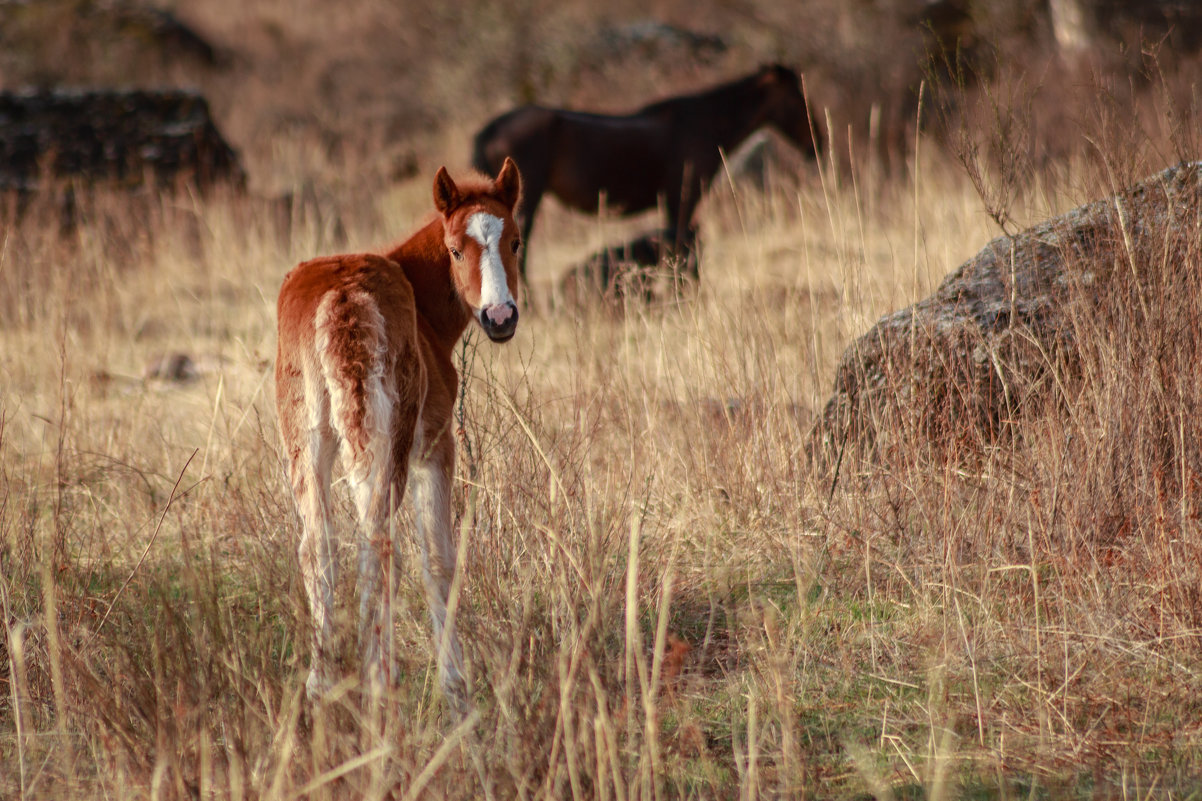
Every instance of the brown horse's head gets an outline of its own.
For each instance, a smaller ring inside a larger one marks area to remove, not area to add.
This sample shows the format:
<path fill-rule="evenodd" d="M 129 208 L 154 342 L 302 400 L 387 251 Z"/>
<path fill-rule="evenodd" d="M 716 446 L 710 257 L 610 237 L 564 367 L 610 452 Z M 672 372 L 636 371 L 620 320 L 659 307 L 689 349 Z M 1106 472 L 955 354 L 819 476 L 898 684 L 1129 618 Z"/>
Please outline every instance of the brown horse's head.
<path fill-rule="evenodd" d="M 756 85 L 762 91 L 764 122 L 771 125 L 792 141 L 802 152 L 815 157 L 817 148 L 814 138 L 814 129 L 811 125 L 799 75 L 793 70 L 778 63 L 762 67 L 755 77 Z"/>
<path fill-rule="evenodd" d="M 515 162 L 507 157 L 496 179 L 456 184 L 444 167 L 438 171 L 434 184 L 435 206 L 443 218 L 444 240 L 450 259 L 451 274 L 459 297 L 491 340 L 502 343 L 515 334 L 519 311 L 514 299 L 518 291 L 519 275 L 517 254 L 521 246 L 521 237 L 513 216 L 521 194 L 521 179 Z"/>

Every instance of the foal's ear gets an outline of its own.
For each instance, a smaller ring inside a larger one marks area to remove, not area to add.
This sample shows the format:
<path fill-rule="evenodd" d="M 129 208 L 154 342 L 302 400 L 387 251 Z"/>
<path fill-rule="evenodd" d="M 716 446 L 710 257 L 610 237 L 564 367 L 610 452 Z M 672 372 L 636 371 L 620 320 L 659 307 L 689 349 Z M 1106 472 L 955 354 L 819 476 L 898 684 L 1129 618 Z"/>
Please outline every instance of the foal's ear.
<path fill-rule="evenodd" d="M 500 172 L 495 182 L 497 198 L 507 206 L 511 211 L 515 209 L 521 194 L 521 177 L 517 166 L 511 157 L 507 156 Z"/>
<path fill-rule="evenodd" d="M 460 204 L 461 196 L 458 188 L 444 166 L 440 168 L 435 177 L 433 191 L 435 207 L 442 214 L 446 216 Z"/>

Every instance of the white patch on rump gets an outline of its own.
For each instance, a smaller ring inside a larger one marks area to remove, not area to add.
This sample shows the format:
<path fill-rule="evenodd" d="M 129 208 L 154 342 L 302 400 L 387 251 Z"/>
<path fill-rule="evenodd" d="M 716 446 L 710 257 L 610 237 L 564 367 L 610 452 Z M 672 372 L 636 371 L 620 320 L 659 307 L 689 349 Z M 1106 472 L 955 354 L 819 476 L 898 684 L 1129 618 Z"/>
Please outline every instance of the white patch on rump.
<path fill-rule="evenodd" d="M 387 329 L 384 318 L 375 299 L 365 291 L 350 291 L 342 301 L 355 309 L 359 336 L 350 338 L 355 347 L 348 353 L 341 353 L 333 346 L 334 334 L 332 317 L 339 293 L 330 290 L 322 298 L 315 313 L 316 351 L 330 399 L 330 423 L 342 438 L 342 446 L 352 488 L 370 487 L 382 480 L 382 472 L 390 469 L 388 462 L 392 412 L 398 402 L 396 391 L 385 380 L 384 373 L 388 350 Z M 349 357 L 365 362 L 368 367 L 367 379 L 361 391 L 345 376 L 346 365 L 341 361 Z M 356 502 L 363 514 L 367 501 L 356 488 Z M 363 418 L 357 420 L 356 411 L 361 405 Z M 364 392 L 364 398 L 352 397 L 358 391 Z M 344 347 L 347 338 L 343 332 Z"/>
<path fill-rule="evenodd" d="M 467 235 L 479 243 L 482 249 L 479 268 L 481 273 L 481 290 L 480 309 L 487 309 L 492 306 L 515 302 L 509 290 L 503 263 L 500 254 L 500 245 L 504 224 L 501 218 L 482 212 L 477 212 L 470 217 L 465 231 Z"/>

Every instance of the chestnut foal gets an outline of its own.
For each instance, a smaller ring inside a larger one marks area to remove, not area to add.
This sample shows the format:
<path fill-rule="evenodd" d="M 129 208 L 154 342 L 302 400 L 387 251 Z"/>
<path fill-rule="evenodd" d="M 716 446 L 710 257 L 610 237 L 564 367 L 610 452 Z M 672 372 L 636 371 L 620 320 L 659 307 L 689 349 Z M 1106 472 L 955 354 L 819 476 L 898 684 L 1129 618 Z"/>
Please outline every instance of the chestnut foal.
<path fill-rule="evenodd" d="M 340 449 L 359 522 L 359 641 L 364 685 L 376 693 L 399 678 L 391 646 L 392 604 L 401 570 L 399 544 L 391 539 L 390 518 L 410 485 L 421 551 L 425 592 L 431 613 L 440 679 L 450 705 L 462 717 L 471 707 L 460 645 L 446 608 L 456 557 L 452 534 L 451 489 L 455 450 L 451 416 L 459 378 L 451 359 L 455 344 L 473 319 L 495 343 L 510 340 L 516 330 L 519 232 L 512 215 L 520 197 L 521 181 L 515 162 L 507 159 L 496 179 L 474 178 L 457 184 L 442 167 L 434 179 L 434 203 L 439 215 L 387 255 L 361 254 L 320 258 L 300 264 L 285 277 L 278 299 L 278 352 L 275 375 L 279 423 L 297 508 L 304 526 L 298 556 L 313 619 L 312 664 L 306 687 L 310 699 L 320 699 L 334 683 L 332 612 L 337 575 L 329 492 L 333 462 Z"/>

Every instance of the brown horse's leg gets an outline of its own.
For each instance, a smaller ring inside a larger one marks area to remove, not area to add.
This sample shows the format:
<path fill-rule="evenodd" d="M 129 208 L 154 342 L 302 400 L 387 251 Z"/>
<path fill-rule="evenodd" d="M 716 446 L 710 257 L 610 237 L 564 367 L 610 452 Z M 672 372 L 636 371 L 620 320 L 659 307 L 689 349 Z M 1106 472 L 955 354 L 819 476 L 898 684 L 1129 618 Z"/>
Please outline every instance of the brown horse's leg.
<path fill-rule="evenodd" d="M 701 201 L 701 182 L 692 175 L 691 165 L 686 165 L 684 177 L 680 181 L 680 195 L 669 192 L 665 200 L 668 216 L 667 236 L 672 246 L 672 255 L 676 261 L 677 265 L 684 266 L 692 279 L 696 280 L 698 276 L 696 248 L 697 234 L 692 225 L 692 216 L 696 213 L 697 203 Z"/>
<path fill-rule="evenodd" d="M 533 185 L 523 177 L 523 195 L 519 207 L 515 212 L 515 219 L 521 229 L 522 247 L 519 259 L 519 270 L 524 290 L 528 286 L 527 277 L 527 260 L 534 220 L 544 189 L 544 184 Z"/>

